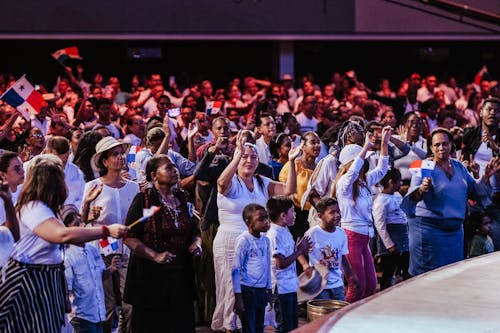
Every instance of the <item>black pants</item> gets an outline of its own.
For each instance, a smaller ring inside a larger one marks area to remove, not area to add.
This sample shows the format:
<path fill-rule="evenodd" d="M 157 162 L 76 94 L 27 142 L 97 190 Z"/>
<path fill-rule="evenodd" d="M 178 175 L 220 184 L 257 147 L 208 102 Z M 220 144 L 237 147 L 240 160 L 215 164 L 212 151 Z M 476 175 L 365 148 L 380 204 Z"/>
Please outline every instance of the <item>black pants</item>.
<path fill-rule="evenodd" d="M 381 256 L 381 264 L 382 276 L 380 284 L 380 289 L 382 290 L 387 288 L 392 285 L 392 279 L 395 273 L 397 274 L 400 273 L 404 280 L 405 280 L 411 277 L 408 272 L 409 262 L 409 252 L 399 252 L 392 254 L 385 254 Z"/>

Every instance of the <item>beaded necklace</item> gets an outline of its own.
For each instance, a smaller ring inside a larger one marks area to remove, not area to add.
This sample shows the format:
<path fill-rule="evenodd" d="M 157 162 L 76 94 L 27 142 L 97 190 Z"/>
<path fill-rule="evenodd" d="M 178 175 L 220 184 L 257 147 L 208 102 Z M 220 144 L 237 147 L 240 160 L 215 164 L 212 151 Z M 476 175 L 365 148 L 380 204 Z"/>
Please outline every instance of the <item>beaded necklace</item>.
<path fill-rule="evenodd" d="M 178 208 L 177 207 L 173 208 L 171 208 L 161 194 L 160 193 L 159 198 L 162 204 L 165 208 L 165 213 L 169 215 L 174 221 L 174 224 L 176 228 L 179 228 L 180 227 L 178 219 L 179 213 L 180 212 Z"/>

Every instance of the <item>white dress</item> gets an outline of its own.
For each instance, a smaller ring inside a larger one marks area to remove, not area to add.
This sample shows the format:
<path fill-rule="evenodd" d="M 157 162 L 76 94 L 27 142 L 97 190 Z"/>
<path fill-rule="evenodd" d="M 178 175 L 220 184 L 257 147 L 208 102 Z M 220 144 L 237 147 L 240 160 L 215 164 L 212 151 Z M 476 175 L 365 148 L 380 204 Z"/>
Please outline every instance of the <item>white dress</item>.
<path fill-rule="evenodd" d="M 241 324 L 237 316 L 233 311 L 235 303 L 231 275 L 236 239 L 240 234 L 248 229 L 242 218 L 242 213 L 245 206 L 251 203 L 259 204 L 265 207 L 268 199 L 268 186 L 271 180 L 261 176 L 263 185 L 261 188 L 255 176 L 253 180 L 254 184 L 254 190 L 250 191 L 239 177 L 235 175 L 232 180 L 231 188 L 226 195 L 217 194 L 218 213 L 220 224 L 213 245 L 216 293 L 216 306 L 213 317 L 211 327 L 215 331 L 228 329 L 233 330 L 241 328 Z"/>

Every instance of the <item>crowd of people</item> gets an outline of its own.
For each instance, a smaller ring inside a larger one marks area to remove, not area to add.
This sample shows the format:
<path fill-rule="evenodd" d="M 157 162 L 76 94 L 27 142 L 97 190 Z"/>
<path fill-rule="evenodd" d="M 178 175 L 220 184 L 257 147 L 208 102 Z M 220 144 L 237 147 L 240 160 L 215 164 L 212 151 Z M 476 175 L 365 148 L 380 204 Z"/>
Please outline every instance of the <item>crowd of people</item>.
<path fill-rule="evenodd" d="M 118 78 L 94 74 L 90 83 L 85 81 L 83 67 L 67 68 L 52 91 L 40 86 L 45 102 L 40 111 L 26 119 L 20 111 L 0 101 L 0 234 L 1 238 L 0 329 L 9 332 L 141 332 L 195 332 L 195 325 L 210 325 L 213 331 L 262 332 L 265 324 L 274 324 L 277 332 L 287 332 L 297 327 L 298 302 L 314 298 L 356 302 L 398 282 L 454 262 L 500 249 L 500 87 L 484 67 L 468 83 L 460 84 L 452 77 L 439 84 L 435 74 L 412 73 L 393 91 L 389 81 L 383 78 L 378 90 L 367 87 L 353 71 L 333 74 L 332 81 L 320 87 L 309 75 L 297 82 L 288 74 L 277 82 L 252 77 L 236 78 L 223 88 L 215 90 L 209 80 L 180 87 L 172 80 L 166 86 L 160 73 L 132 77 L 130 92 L 122 91 Z M 305 279 L 322 278 L 321 288 L 313 292 L 299 282 L 299 276 Z M 0 95 L 17 80 L 11 75 L 0 75 Z M 276 314 L 272 321 L 264 320 L 266 310 Z"/>

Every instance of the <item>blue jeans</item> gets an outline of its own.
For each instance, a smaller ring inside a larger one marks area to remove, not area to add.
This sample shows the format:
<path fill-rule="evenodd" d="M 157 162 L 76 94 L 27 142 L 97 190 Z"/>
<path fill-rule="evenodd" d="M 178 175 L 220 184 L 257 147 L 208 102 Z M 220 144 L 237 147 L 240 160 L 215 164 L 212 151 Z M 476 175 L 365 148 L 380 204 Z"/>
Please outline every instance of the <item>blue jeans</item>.
<path fill-rule="evenodd" d="M 334 300 L 345 301 L 345 294 L 344 287 L 342 286 L 340 287 L 328 289 L 324 289 L 315 299 L 327 299 Z"/>
<path fill-rule="evenodd" d="M 279 333 L 283 333 L 288 332 L 298 327 L 298 309 L 297 292 L 291 292 L 293 293 L 279 294 L 275 301 L 274 306 L 276 317 L 277 328 L 276 328 L 275 332 Z"/>
<path fill-rule="evenodd" d="M 103 331 L 103 327 L 102 322 L 94 323 L 91 322 L 81 318 L 74 317 L 70 322 L 73 327 L 75 331 L 75 333 L 102 333 Z"/>
<path fill-rule="evenodd" d="M 265 307 L 268 302 L 269 298 L 266 288 L 258 288 L 250 287 L 242 285 L 241 288 L 243 301 L 245 309 L 241 319 L 243 333 L 263 333 L 264 327 Z"/>

